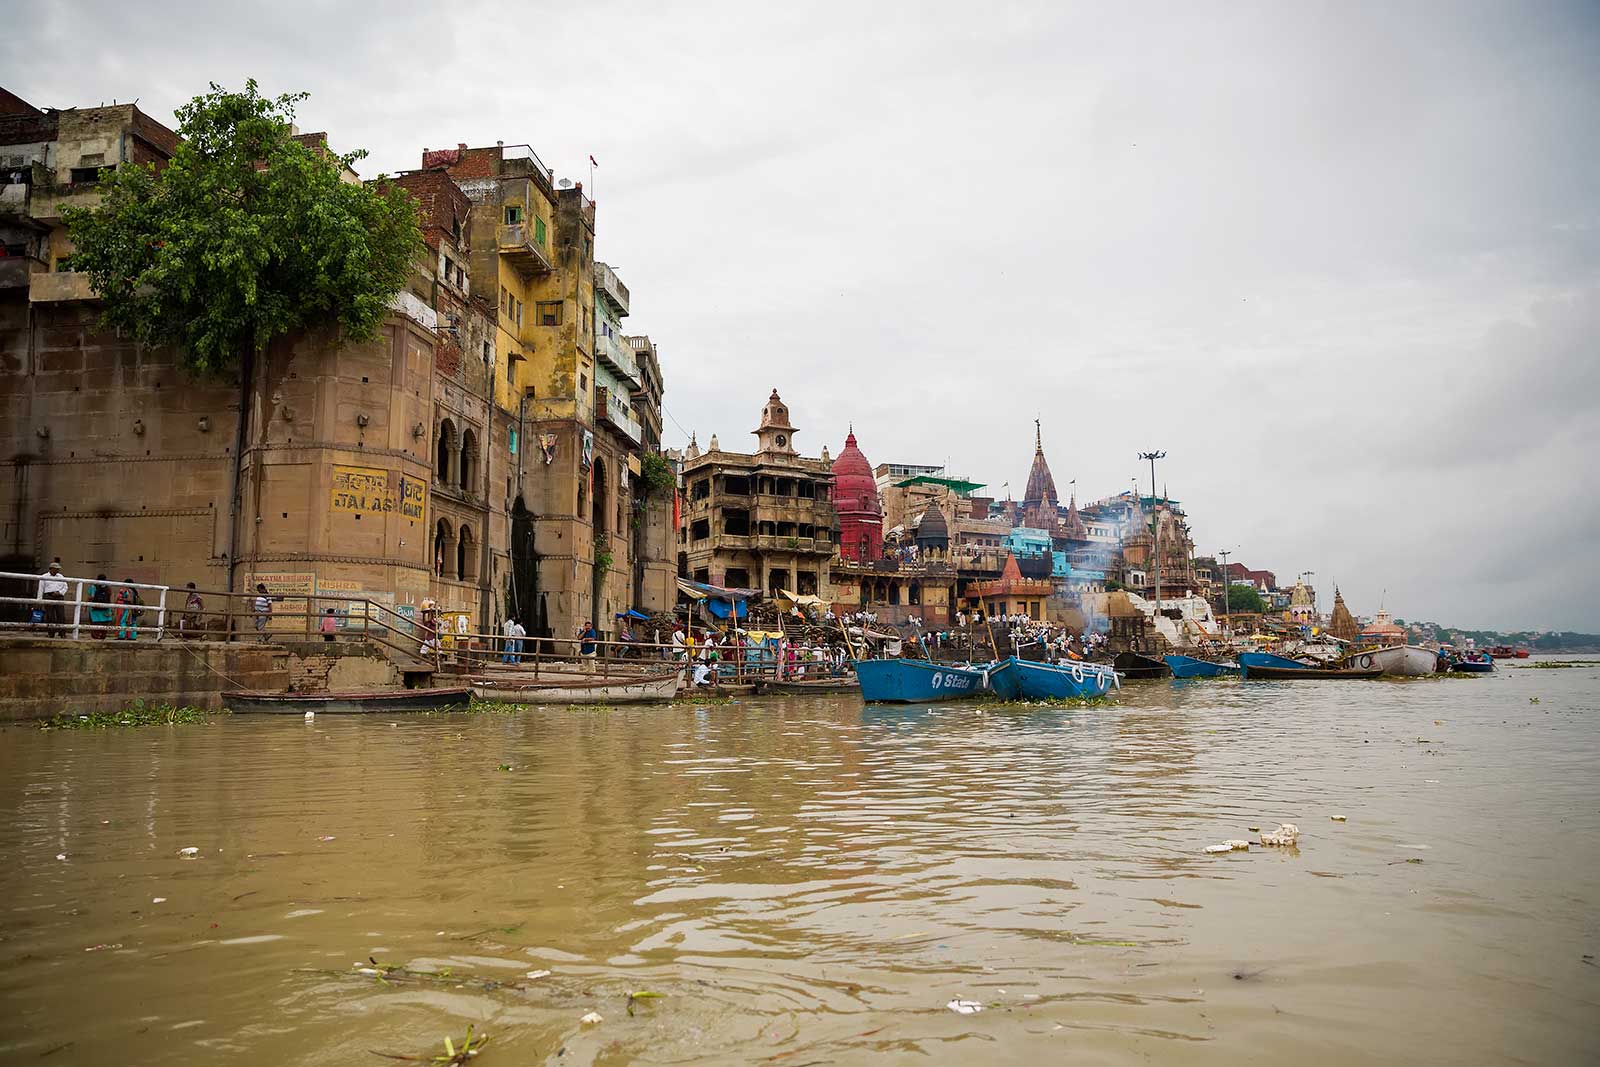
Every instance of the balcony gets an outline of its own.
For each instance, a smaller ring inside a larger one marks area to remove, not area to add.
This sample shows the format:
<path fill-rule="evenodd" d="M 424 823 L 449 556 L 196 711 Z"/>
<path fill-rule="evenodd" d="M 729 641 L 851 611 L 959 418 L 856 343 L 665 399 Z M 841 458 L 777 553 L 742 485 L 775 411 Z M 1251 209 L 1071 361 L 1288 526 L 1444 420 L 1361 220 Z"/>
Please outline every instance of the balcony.
<path fill-rule="evenodd" d="M 643 386 L 641 375 L 630 348 L 624 346 L 615 335 L 597 333 L 595 339 L 595 355 L 614 373 L 624 378 L 636 388 Z"/>
<path fill-rule="evenodd" d="M 602 388 L 597 391 L 597 410 L 603 419 L 636 445 L 642 444 L 642 428 L 637 420 L 633 418 L 627 402 L 608 389 Z"/>
<path fill-rule="evenodd" d="M 597 293 L 604 297 L 611 305 L 616 315 L 620 317 L 628 315 L 630 297 L 628 289 L 609 265 L 597 261 L 594 265 L 594 280 Z"/>
<path fill-rule="evenodd" d="M 70 272 L 34 273 L 29 279 L 29 300 L 34 303 L 48 303 L 92 300 L 97 299 L 88 274 Z"/>
<path fill-rule="evenodd" d="M 500 255 L 507 258 L 513 268 L 525 277 L 531 277 L 552 272 L 553 267 L 547 251 L 535 240 L 532 228 L 525 222 L 502 225 L 497 226 L 497 244 Z"/>

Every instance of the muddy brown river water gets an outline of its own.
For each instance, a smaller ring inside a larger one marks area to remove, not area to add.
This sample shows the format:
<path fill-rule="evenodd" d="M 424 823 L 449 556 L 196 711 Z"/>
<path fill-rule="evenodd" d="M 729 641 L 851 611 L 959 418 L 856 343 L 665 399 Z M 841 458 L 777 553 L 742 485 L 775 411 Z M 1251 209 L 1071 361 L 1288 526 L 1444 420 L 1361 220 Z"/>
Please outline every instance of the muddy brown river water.
<path fill-rule="evenodd" d="M 475 1064 L 1195 1063 L 1579 1063 L 1600 1060 L 1600 667 L 1506 671 L 1483 678 L 1367 683 L 1162 682 L 1127 685 L 1117 706 L 1071 709 L 954 705 L 865 709 L 856 698 L 795 698 L 720 705 L 368 718 L 223 718 L 206 725 L 99 732 L 0 730 L 0 1062 L 61 1065 L 383 1064 L 370 1050 L 431 1057 L 472 1025 L 492 1038 Z M 1302 828 L 1299 847 L 1207 855 L 1203 847 L 1287 820 Z M 374 960 L 447 977 L 382 981 L 353 969 Z"/>

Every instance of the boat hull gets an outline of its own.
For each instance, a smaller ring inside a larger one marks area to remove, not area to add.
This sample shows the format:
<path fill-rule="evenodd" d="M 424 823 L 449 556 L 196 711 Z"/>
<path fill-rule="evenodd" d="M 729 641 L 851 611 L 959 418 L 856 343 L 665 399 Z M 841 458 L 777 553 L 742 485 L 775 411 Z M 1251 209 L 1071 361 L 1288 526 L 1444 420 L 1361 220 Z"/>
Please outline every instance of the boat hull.
<path fill-rule="evenodd" d="M 856 661 L 855 666 L 858 684 L 864 700 L 869 703 L 920 703 L 973 698 L 982 694 L 987 688 L 984 670 L 946 666 L 922 660 L 886 659 Z"/>
<path fill-rule="evenodd" d="M 1056 664 L 1034 663 L 1013 658 L 1006 664 L 1015 672 L 1023 698 L 1032 701 L 1094 698 L 1105 696 L 1116 681 L 1116 672 L 1102 665 L 1075 662 Z"/>
<path fill-rule="evenodd" d="M 1492 661 L 1485 662 L 1473 661 L 1460 661 L 1450 664 L 1450 671 L 1456 673 L 1493 673 L 1495 669 Z"/>
<path fill-rule="evenodd" d="M 783 694 L 808 694 L 850 692 L 855 691 L 858 687 L 856 682 L 848 678 L 808 680 L 766 681 L 763 688 L 766 693 Z"/>
<path fill-rule="evenodd" d="M 1430 676 L 1437 672 L 1438 655 L 1422 647 L 1398 645 L 1352 652 L 1344 660 L 1345 665 L 1361 669 L 1379 668 L 1385 675 L 1405 677 Z"/>
<path fill-rule="evenodd" d="M 1206 678 L 1238 675 L 1240 669 L 1236 664 L 1220 663 L 1178 655 L 1169 655 L 1163 658 L 1173 676 L 1180 679 L 1193 678 Z"/>
<path fill-rule="evenodd" d="M 307 711 L 319 714 L 366 714 L 431 711 L 463 706 L 470 702 L 472 691 L 464 687 L 449 688 L 285 693 L 246 691 L 224 694 L 223 705 L 234 714 L 274 714 L 303 716 Z"/>
<path fill-rule="evenodd" d="M 1112 663 L 1117 673 L 1127 680 L 1144 680 L 1164 678 L 1170 676 L 1171 670 L 1165 662 L 1131 652 L 1117 654 Z"/>
<path fill-rule="evenodd" d="M 1382 670 L 1375 667 L 1367 670 L 1310 667 L 1302 666 L 1290 668 L 1273 666 L 1248 666 L 1241 664 L 1241 674 L 1245 679 L 1266 680 L 1368 680 L 1382 678 Z"/>
<path fill-rule="evenodd" d="M 601 679 L 585 683 L 567 681 L 537 685 L 507 685 L 481 681 L 474 684 L 472 694 L 482 700 L 522 704 L 610 704 L 672 701 L 682 687 L 683 675 L 681 671 L 672 674 L 625 680 Z"/>

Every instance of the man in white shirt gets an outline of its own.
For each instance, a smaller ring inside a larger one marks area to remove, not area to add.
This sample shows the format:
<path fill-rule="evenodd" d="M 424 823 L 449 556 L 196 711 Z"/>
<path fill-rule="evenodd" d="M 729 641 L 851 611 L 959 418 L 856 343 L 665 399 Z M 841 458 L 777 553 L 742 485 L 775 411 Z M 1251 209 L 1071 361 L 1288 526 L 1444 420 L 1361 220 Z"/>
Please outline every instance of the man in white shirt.
<path fill-rule="evenodd" d="M 508 664 L 516 662 L 519 649 L 519 625 L 514 617 L 508 617 L 503 625 L 503 637 L 502 662 Z"/>
<path fill-rule="evenodd" d="M 50 564 L 46 572 L 39 575 L 37 596 L 48 602 L 42 606 L 43 618 L 49 634 L 56 636 L 61 634 L 64 621 L 63 602 L 68 589 L 68 584 L 61 572 L 60 558 L 56 557 Z"/>

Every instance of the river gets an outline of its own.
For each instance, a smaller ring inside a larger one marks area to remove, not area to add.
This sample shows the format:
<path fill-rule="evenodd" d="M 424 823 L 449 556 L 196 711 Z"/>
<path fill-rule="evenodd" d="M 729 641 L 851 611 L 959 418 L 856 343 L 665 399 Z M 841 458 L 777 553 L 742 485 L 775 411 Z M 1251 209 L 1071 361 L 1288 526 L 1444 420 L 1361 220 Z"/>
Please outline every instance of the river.
<path fill-rule="evenodd" d="M 359 718 L 220 718 L 204 725 L 108 731 L 0 730 L 0 1061 L 51 1065 L 380 1064 L 370 1050 L 431 1057 L 472 1025 L 492 1038 L 475 1064 L 964 1064 L 1016 1062 L 1579 1063 L 1600 1052 L 1600 669 L 1506 669 L 1487 677 L 1363 683 L 1198 681 L 1128 684 L 1116 706 L 1068 709 L 966 705 L 865 709 L 855 697 L 772 699 L 713 705 Z M 1207 855 L 1203 847 L 1289 821 L 1301 827 L 1299 846 Z M 352 970 L 370 961 L 448 977 L 382 980 Z"/>

